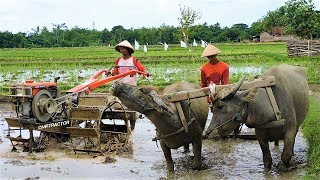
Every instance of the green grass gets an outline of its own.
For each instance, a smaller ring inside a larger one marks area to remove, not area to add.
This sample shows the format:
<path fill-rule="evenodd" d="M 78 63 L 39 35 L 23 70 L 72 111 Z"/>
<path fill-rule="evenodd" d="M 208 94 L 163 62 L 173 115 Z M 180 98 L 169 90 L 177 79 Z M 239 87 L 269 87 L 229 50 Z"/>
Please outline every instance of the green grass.
<path fill-rule="evenodd" d="M 318 98 L 317 100 L 311 96 L 311 100 L 310 107 L 307 118 L 304 122 L 302 127 L 304 135 L 308 142 L 308 163 L 307 172 L 305 178 L 306 179 L 316 179 L 320 177 L 320 124 L 320 99 Z"/>

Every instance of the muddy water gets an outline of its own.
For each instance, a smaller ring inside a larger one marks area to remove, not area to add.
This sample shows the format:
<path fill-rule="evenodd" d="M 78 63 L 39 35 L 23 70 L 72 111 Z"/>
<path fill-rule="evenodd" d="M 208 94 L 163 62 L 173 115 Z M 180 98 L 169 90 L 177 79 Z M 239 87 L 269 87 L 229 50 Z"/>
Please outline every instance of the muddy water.
<path fill-rule="evenodd" d="M 282 142 L 278 148 L 271 144 L 271 149 L 274 165 L 270 171 L 265 171 L 263 167 L 261 151 L 257 141 L 248 141 L 237 139 L 230 139 L 222 141 L 218 141 L 204 140 L 202 159 L 204 164 L 202 171 L 196 171 L 191 169 L 193 154 L 191 153 L 184 154 L 182 149 L 172 150 L 176 171 L 174 176 L 168 176 L 165 169 L 166 165 L 164 157 L 160 148 L 150 139 L 154 137 L 155 127 L 146 119 L 141 119 L 137 121 L 136 128 L 132 134 L 133 152 L 131 156 L 127 157 L 116 157 L 116 163 L 101 163 L 105 160 L 103 156 L 93 158 L 93 156 L 86 156 L 82 158 L 71 158 L 62 151 L 55 150 L 41 153 L 11 152 L 11 144 L 5 137 L 7 133 L 5 130 L 7 127 L 4 117 L 10 114 L 4 111 L 0 116 L 0 130 L 1 134 L 0 147 L 0 179 L 20 179 L 30 178 L 51 179 L 64 178 L 66 179 L 78 177 L 82 179 L 162 179 L 170 178 L 179 179 L 297 179 L 302 177 L 305 173 L 304 166 L 306 163 L 306 154 L 307 146 L 305 140 L 299 132 L 295 146 L 295 155 L 292 160 L 293 166 L 298 167 L 287 172 L 278 170 L 275 166 L 280 161 L 280 157 L 282 146 Z"/>

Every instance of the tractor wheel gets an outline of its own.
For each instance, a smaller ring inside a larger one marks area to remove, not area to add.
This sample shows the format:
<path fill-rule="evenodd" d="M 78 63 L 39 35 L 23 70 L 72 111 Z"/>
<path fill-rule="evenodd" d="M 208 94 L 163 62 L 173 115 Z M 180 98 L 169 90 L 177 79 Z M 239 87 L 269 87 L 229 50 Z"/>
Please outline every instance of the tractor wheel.
<path fill-rule="evenodd" d="M 42 122 L 46 122 L 51 118 L 52 114 L 53 113 L 48 113 L 46 109 L 43 107 L 43 103 L 40 103 L 48 99 L 52 99 L 52 97 L 49 91 L 44 89 L 42 90 L 41 90 L 33 97 L 32 104 L 32 110 L 33 116 L 37 119 Z"/>

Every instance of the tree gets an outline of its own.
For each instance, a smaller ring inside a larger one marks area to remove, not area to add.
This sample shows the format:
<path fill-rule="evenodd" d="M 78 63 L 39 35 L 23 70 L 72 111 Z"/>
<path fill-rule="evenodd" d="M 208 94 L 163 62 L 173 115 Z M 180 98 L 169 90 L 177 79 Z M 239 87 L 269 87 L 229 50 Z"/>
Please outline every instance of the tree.
<path fill-rule="evenodd" d="M 261 24 L 259 25 L 263 31 L 271 32 L 271 29 L 275 27 L 283 27 L 286 34 L 294 34 L 301 37 L 306 38 L 318 37 L 320 28 L 319 29 L 320 23 L 320 17 L 319 13 L 315 9 L 314 4 L 312 0 L 287 0 L 284 6 L 281 7 L 274 11 L 269 11 L 265 17 L 261 20 Z"/>
<path fill-rule="evenodd" d="M 31 34 L 30 32 L 27 37 L 29 44 L 31 44 L 32 47 L 44 47 L 43 44 L 44 44 L 44 40 L 42 36 L 40 34 L 41 30 L 40 32 L 40 27 L 38 26 L 34 29 L 35 28 L 30 29 L 32 30 Z"/>
<path fill-rule="evenodd" d="M 110 32 L 105 28 L 101 33 L 100 39 L 103 44 L 109 43 L 109 42 L 111 38 L 110 39 L 111 35 Z"/>
<path fill-rule="evenodd" d="M 20 33 L 15 34 L 12 40 L 13 44 L 14 47 L 19 48 L 23 48 L 28 46 L 28 42 L 25 36 L 25 34 L 24 34 L 20 32 Z"/>
<path fill-rule="evenodd" d="M 6 31 L 2 33 L 0 31 L 0 48 L 13 48 L 14 46 L 12 40 L 14 36 L 11 32 L 7 31 Z"/>
<path fill-rule="evenodd" d="M 286 3 L 285 7 L 286 15 L 288 20 L 288 24 L 286 28 L 286 32 L 293 33 L 301 37 L 307 38 L 305 37 L 307 37 L 311 38 L 317 34 L 318 28 L 320 25 L 319 14 L 315 11 L 315 7 L 313 1 L 312 3 L 312 0 L 305 1 L 307 0 L 288 0 Z"/>
<path fill-rule="evenodd" d="M 239 41 L 250 40 L 251 38 L 251 37 L 248 25 L 243 23 L 237 23 L 239 24 L 234 24 L 231 28 L 237 36 L 235 40 L 234 38 L 233 41 L 237 41 L 241 42 Z"/>
<path fill-rule="evenodd" d="M 64 29 L 67 29 L 66 23 L 57 24 L 53 24 L 52 22 L 53 28 L 54 26 L 53 31 L 55 35 L 55 40 L 58 46 L 60 45 L 60 36 L 63 32 Z"/>
<path fill-rule="evenodd" d="M 30 34 L 34 35 L 38 35 L 40 32 L 40 27 L 38 26 L 34 29 L 35 28 L 30 29 L 34 32 Z"/>
<path fill-rule="evenodd" d="M 282 6 L 281 7 L 274 11 L 269 11 L 266 16 L 265 16 L 261 22 L 260 27 L 263 31 L 270 32 L 271 34 L 271 29 L 274 27 L 285 27 L 287 24 L 288 20 L 286 14 L 285 8 L 286 7 Z"/>
<path fill-rule="evenodd" d="M 223 33 L 226 37 L 228 41 L 235 42 L 239 42 L 240 40 L 240 33 L 241 33 L 239 29 L 234 28 L 230 27 L 232 28 L 225 28 Z"/>
<path fill-rule="evenodd" d="M 53 33 L 50 32 L 46 26 L 42 28 L 41 32 L 41 36 L 42 36 L 44 40 L 44 45 L 42 46 L 47 47 L 52 47 L 54 43 L 54 37 Z"/>
<path fill-rule="evenodd" d="M 320 25 L 318 26 L 316 27 L 314 37 L 316 38 L 320 38 Z M 319 23 L 320 24 L 320 10 L 315 12 L 317 13 L 318 24 Z"/>
<path fill-rule="evenodd" d="M 249 31 L 252 36 L 256 36 L 260 34 L 262 31 L 263 33 L 262 24 L 262 20 L 258 20 L 258 21 L 252 23 L 250 29 L 249 27 Z"/>
<path fill-rule="evenodd" d="M 178 42 L 179 41 L 174 38 L 174 34 L 177 34 L 178 32 L 178 28 L 171 26 L 169 26 L 164 24 L 162 25 L 158 29 L 159 34 L 162 34 L 158 36 L 160 36 L 159 40 L 155 41 L 155 43 L 161 42 L 172 43 Z"/>
<path fill-rule="evenodd" d="M 190 28 L 194 23 L 197 20 L 201 18 L 201 13 L 189 7 L 178 5 L 180 6 L 180 10 L 181 16 L 179 19 L 178 17 L 179 23 L 181 26 L 181 30 L 183 34 L 184 40 L 184 41 L 188 46 L 189 38 Z"/>
<path fill-rule="evenodd" d="M 116 25 L 118 26 L 114 26 L 111 31 L 112 36 L 111 40 L 112 44 L 114 44 L 119 43 L 119 42 L 124 40 L 125 39 L 125 35 L 124 37 L 126 30 L 122 25 Z"/>
<path fill-rule="evenodd" d="M 231 27 L 234 28 L 244 31 L 248 29 L 248 25 L 243 23 L 237 23 L 239 24 L 235 24 Z"/>

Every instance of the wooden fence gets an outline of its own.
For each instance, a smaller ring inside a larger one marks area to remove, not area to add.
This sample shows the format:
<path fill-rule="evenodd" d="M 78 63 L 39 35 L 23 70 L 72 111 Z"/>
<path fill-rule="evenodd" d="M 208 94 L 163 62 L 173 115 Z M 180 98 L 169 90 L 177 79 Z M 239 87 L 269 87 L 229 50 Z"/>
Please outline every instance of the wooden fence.
<path fill-rule="evenodd" d="M 320 55 L 320 40 L 307 40 L 303 41 L 293 41 L 287 42 L 288 57 L 289 56 L 307 56 Z"/>

